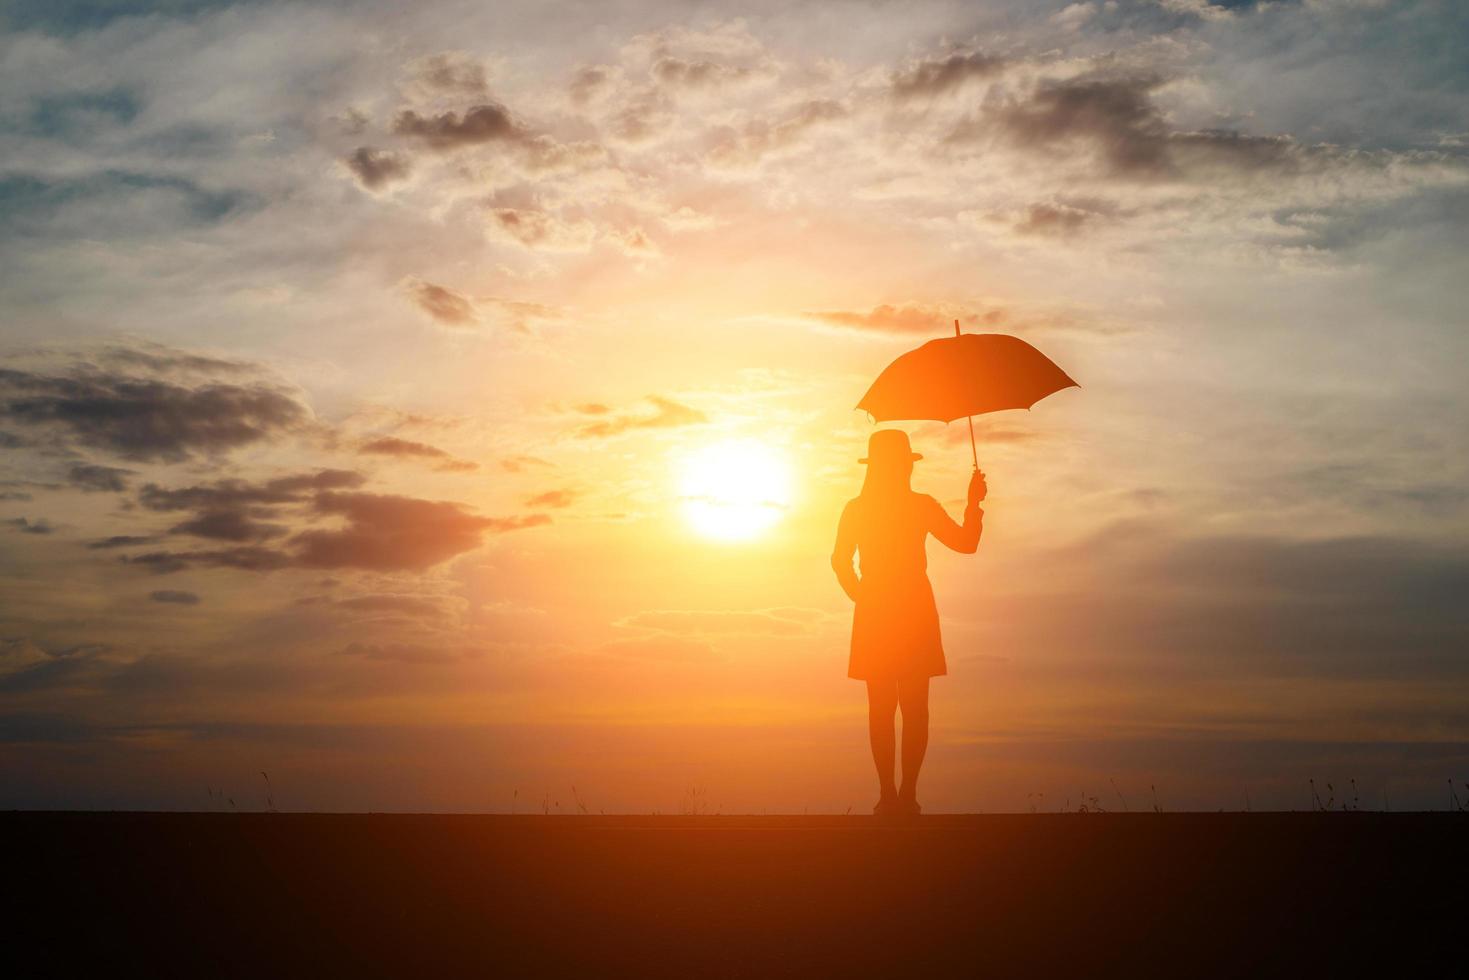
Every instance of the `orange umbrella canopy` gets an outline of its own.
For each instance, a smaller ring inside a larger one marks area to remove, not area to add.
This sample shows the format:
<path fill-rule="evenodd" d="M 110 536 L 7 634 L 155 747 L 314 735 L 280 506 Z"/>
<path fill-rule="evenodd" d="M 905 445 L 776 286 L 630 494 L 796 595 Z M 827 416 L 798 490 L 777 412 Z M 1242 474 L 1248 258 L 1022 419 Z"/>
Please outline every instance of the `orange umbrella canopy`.
<path fill-rule="evenodd" d="M 1043 398 L 1067 387 L 1080 387 L 1050 359 L 1023 339 L 1003 334 L 964 334 L 933 340 L 896 358 L 879 376 L 855 407 L 867 411 L 877 422 L 900 420 L 931 420 L 949 422 L 961 417 L 1009 409 L 1027 409 Z"/>

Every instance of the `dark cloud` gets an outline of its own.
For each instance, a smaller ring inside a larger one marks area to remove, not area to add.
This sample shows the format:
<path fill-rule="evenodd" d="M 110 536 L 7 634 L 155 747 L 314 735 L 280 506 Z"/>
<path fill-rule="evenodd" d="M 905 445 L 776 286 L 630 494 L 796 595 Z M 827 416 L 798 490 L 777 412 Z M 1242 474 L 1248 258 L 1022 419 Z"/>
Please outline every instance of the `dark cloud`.
<path fill-rule="evenodd" d="M 88 542 L 86 548 L 93 550 L 99 550 L 143 546 L 157 543 L 163 539 L 159 536 L 151 535 L 116 535 Z"/>
<path fill-rule="evenodd" d="M 222 480 L 209 484 L 171 489 L 148 483 L 139 493 L 139 503 L 146 509 L 157 512 L 195 511 L 194 517 L 170 528 L 171 533 L 235 542 L 257 542 L 284 535 L 289 529 L 281 524 L 268 523 L 282 505 L 303 503 L 315 492 L 359 487 L 366 479 L 358 472 L 339 470 L 323 470 L 315 473 L 295 475 L 257 483 L 233 479 Z"/>
<path fill-rule="evenodd" d="M 133 556 L 125 556 L 118 560 L 125 564 L 138 566 L 155 574 L 169 574 L 181 571 L 196 565 L 215 568 L 231 568 L 244 571 L 267 572 L 292 567 L 292 557 L 282 552 L 258 546 L 243 546 L 229 549 L 170 552 L 154 552 Z"/>
<path fill-rule="evenodd" d="M 160 512 L 192 510 L 201 512 L 231 510 L 261 505 L 270 506 L 303 502 L 314 492 L 349 489 L 361 486 L 366 477 L 354 471 L 327 469 L 308 474 L 299 474 L 256 483 L 235 479 L 226 479 L 204 484 L 174 489 L 165 488 L 149 483 L 139 493 L 139 504 L 150 510 Z"/>
<path fill-rule="evenodd" d="M 602 438 L 614 436 L 630 430 L 679 427 L 706 423 L 709 419 L 703 412 L 673 400 L 657 396 L 647 396 L 654 409 L 652 413 L 627 413 L 612 414 L 605 406 L 597 405 L 582 406 L 582 414 L 606 416 L 598 421 L 583 425 L 578 431 L 579 436 L 591 438 Z"/>
<path fill-rule="evenodd" d="M 468 472 L 478 470 L 478 464 L 471 461 L 457 459 L 442 449 L 425 443 L 388 436 L 371 439 L 359 446 L 358 452 L 363 454 L 426 459 L 437 461 L 436 469 L 451 472 Z"/>
<path fill-rule="evenodd" d="M 67 480 L 71 485 L 85 492 L 124 492 L 127 488 L 126 477 L 134 472 L 127 469 L 91 464 L 75 464 L 68 469 Z"/>
<path fill-rule="evenodd" d="M 292 542 L 296 549 L 295 561 L 306 568 L 360 568 L 386 571 L 427 568 L 478 546 L 483 532 L 497 533 L 549 523 L 550 518 L 539 513 L 510 518 L 488 518 L 472 515 L 458 504 L 387 495 L 327 492 L 316 496 L 313 506 L 318 514 L 345 518 L 347 527 L 335 530 L 308 530 L 297 535 Z"/>
<path fill-rule="evenodd" d="M 454 326 L 462 326 L 474 323 L 479 319 L 475 305 L 469 298 L 449 288 L 414 278 L 405 282 L 405 289 L 416 304 L 438 322 Z"/>
<path fill-rule="evenodd" d="M 361 145 L 341 162 L 355 175 L 362 186 L 369 190 L 377 190 L 408 178 L 412 168 L 411 160 L 407 155 Z"/>
<path fill-rule="evenodd" d="M 34 535 L 48 535 L 56 532 L 56 527 L 43 518 L 32 521 L 24 517 L 19 517 L 3 521 L 4 523 L 22 533 Z"/>
<path fill-rule="evenodd" d="M 364 443 L 358 449 L 359 453 L 396 456 L 410 456 L 434 458 L 446 458 L 450 455 L 443 450 L 428 444 L 394 437 L 380 437 Z"/>
<path fill-rule="evenodd" d="M 526 135 L 505 106 L 496 102 L 487 102 L 470 108 L 461 115 L 449 111 L 433 116 L 423 116 L 412 110 L 401 110 L 393 122 L 394 133 L 419 140 L 433 150 L 444 152 L 466 146 L 504 140 L 517 140 Z"/>
<path fill-rule="evenodd" d="M 142 461 L 182 461 L 197 453 L 221 453 L 267 439 L 299 427 L 309 419 L 309 412 L 290 395 L 262 384 L 246 385 L 217 382 L 191 386 L 158 379 L 129 377 L 85 368 L 68 375 L 51 376 L 19 370 L 0 369 L 0 414 L 16 423 L 59 431 L 86 447 L 110 451 L 124 458 Z"/>
<path fill-rule="evenodd" d="M 191 605 L 197 605 L 202 600 L 196 593 L 178 590 L 157 590 L 149 593 L 149 598 L 155 602 L 168 604 Z"/>
<path fill-rule="evenodd" d="M 1132 176 L 1164 175 L 1172 170 L 1166 151 L 1168 131 L 1161 112 L 1153 102 L 1150 94 L 1164 83 L 1162 77 L 1150 75 L 1119 79 L 1080 78 L 1042 82 L 1026 100 L 1008 102 L 986 110 L 986 122 L 1013 143 L 1029 150 L 1054 151 L 1071 141 L 1087 141 L 1096 146 L 1109 170 L 1114 174 Z"/>
<path fill-rule="evenodd" d="M 288 529 L 283 525 L 264 523 L 239 510 L 211 510 L 202 513 L 192 519 L 173 526 L 168 530 L 172 534 L 182 534 L 211 539 L 235 542 L 262 541 L 285 534 Z"/>
<path fill-rule="evenodd" d="M 171 528 L 169 532 L 240 543 L 240 547 L 212 550 L 164 550 L 122 557 L 122 561 L 163 575 L 197 565 L 263 571 L 292 567 L 394 570 L 426 568 L 477 546 L 484 533 L 497 533 L 549 523 L 550 517 L 537 513 L 505 518 L 478 517 L 455 503 L 346 491 L 361 485 L 364 477 L 352 471 L 325 470 L 258 483 L 230 480 L 171 490 L 148 484 L 138 495 L 143 508 L 160 512 L 194 510 L 194 517 Z M 346 526 L 300 530 L 279 547 L 263 547 L 262 542 L 290 534 L 288 525 L 267 522 L 282 515 L 288 505 L 295 520 L 338 519 Z M 152 540 L 122 537 L 90 545 L 99 548 L 123 547 Z"/>
<path fill-rule="evenodd" d="M 892 77 L 892 95 L 900 100 L 940 95 L 956 90 L 972 79 L 993 77 L 1006 66 L 1005 60 L 979 51 L 957 51 L 950 54 L 924 58 L 909 64 Z"/>
<path fill-rule="evenodd" d="M 961 125 L 951 137 L 960 142 L 995 135 L 1027 151 L 1052 156 L 1089 145 L 1106 173 L 1120 178 L 1141 179 L 1191 176 L 1204 179 L 1214 173 L 1246 173 L 1262 171 L 1294 171 L 1319 151 L 1308 151 L 1286 136 L 1252 136 L 1229 130 L 1173 131 L 1152 95 L 1167 79 L 1151 74 L 1126 77 L 1087 76 L 1042 82 L 1024 98 L 1012 98 L 986 106 L 978 119 Z"/>

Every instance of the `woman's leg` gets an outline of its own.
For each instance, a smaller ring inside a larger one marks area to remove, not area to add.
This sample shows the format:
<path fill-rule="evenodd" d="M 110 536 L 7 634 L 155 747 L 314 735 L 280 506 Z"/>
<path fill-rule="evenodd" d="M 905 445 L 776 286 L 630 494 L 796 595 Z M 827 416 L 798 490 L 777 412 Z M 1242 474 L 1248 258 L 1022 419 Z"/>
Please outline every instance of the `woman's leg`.
<path fill-rule="evenodd" d="M 894 799 L 897 793 L 895 785 L 895 739 L 894 724 L 899 695 L 897 685 L 891 680 L 867 680 L 869 706 L 869 731 L 872 753 L 880 784 L 881 799 L 885 801 Z"/>
<path fill-rule="evenodd" d="M 899 798 L 909 801 L 916 800 L 916 786 L 928 743 L 929 727 L 928 697 L 929 689 L 929 677 L 901 679 L 897 685 L 897 696 L 901 706 L 903 723 L 902 730 L 902 784 L 899 790 Z"/>

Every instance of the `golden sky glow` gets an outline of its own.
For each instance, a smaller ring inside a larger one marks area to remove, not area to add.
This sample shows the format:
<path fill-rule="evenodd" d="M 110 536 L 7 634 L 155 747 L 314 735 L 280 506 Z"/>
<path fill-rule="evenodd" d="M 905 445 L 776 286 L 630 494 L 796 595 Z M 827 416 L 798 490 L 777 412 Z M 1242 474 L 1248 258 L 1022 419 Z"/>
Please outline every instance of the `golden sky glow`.
<path fill-rule="evenodd" d="M 1174 806 L 1304 805 L 1307 776 L 1437 788 L 1469 755 L 1462 600 L 1469 565 L 1463 256 L 1469 181 L 1460 14 L 1438 4 L 948 3 L 680 4 L 202 4 L 164 14 L 0 14 L 0 284 L 6 341 L 0 384 L 0 805 L 205 806 L 204 785 L 247 787 L 266 768 L 283 807 L 507 809 L 515 793 L 566 795 L 574 782 L 596 808 L 674 811 L 691 785 L 731 810 L 869 807 L 862 690 L 844 677 L 850 610 L 827 565 L 841 505 L 858 491 L 870 421 L 852 407 L 884 364 L 952 327 L 1025 337 L 1080 382 L 1027 411 L 975 419 L 990 495 L 980 554 L 930 556 L 951 675 L 934 684 L 930 809 L 1025 809 L 1032 799 L 1156 785 Z M 970 465 L 963 421 L 903 424 L 921 454 L 913 484 L 958 514 Z"/>

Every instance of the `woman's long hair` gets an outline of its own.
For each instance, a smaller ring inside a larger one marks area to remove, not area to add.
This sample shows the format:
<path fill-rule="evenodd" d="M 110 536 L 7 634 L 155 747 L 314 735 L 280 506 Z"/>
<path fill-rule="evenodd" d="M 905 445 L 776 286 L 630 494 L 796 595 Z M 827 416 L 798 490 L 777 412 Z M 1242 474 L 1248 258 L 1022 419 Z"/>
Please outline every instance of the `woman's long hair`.
<path fill-rule="evenodd" d="M 911 490 L 912 463 L 900 458 L 879 463 L 875 461 L 868 465 L 861 492 L 861 496 L 866 499 L 889 498 Z"/>

